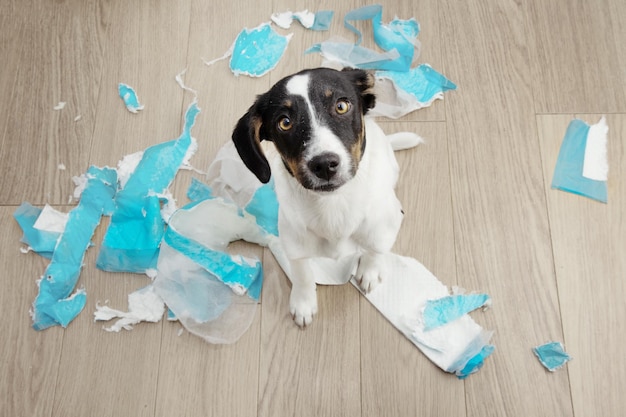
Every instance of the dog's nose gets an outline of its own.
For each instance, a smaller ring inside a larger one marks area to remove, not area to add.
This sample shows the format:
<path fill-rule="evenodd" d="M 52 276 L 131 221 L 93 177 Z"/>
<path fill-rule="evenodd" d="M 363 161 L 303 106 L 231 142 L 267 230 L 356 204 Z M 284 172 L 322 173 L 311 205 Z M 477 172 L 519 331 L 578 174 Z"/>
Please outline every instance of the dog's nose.
<path fill-rule="evenodd" d="M 330 152 L 326 152 L 319 155 L 315 157 L 309 161 L 308 166 L 312 173 L 314 173 L 318 178 L 326 180 L 330 180 L 337 172 L 340 164 L 340 159 L 338 155 Z"/>

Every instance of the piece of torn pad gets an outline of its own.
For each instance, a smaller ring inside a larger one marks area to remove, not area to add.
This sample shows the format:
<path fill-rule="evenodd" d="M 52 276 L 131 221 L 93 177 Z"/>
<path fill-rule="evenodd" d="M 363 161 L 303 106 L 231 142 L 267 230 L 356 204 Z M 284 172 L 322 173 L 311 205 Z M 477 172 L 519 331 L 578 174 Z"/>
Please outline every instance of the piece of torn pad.
<path fill-rule="evenodd" d="M 443 99 L 443 93 L 457 88 L 455 84 L 427 64 L 423 64 L 411 69 L 407 72 L 393 71 L 375 71 L 377 81 L 374 87 L 374 92 L 377 98 L 375 106 L 370 113 L 375 116 L 382 116 L 396 119 L 416 110 L 430 106 L 435 100 Z"/>
<path fill-rule="evenodd" d="M 42 209 L 33 206 L 29 203 L 25 202 L 16 209 L 13 215 L 23 232 L 23 235 L 20 241 L 28 246 L 23 251 L 24 253 L 32 251 L 46 258 L 51 259 L 59 237 L 63 233 L 55 228 L 52 230 L 47 230 L 36 225 L 43 211 Z"/>
<path fill-rule="evenodd" d="M 87 172 L 88 182 L 77 207 L 70 211 L 66 226 L 55 247 L 52 255 L 52 259 L 39 283 L 39 293 L 34 302 L 32 311 L 33 327 L 37 330 L 42 330 L 55 325 L 67 326 L 84 307 L 86 300 L 85 290 L 80 290 L 70 295 L 77 283 L 80 273 L 85 252 L 90 244 L 91 237 L 101 218 L 104 208 L 110 204 L 115 194 L 117 182 L 117 175 L 115 170 L 107 168 L 99 168 L 91 166 Z"/>
<path fill-rule="evenodd" d="M 161 205 L 167 189 L 181 166 L 187 162 L 197 149 L 197 144 L 190 132 L 200 111 L 195 100 L 186 111 L 183 132 L 178 139 L 152 146 L 140 154 L 141 158 L 122 189 L 118 193 L 115 199 L 115 210 L 112 215 L 111 222 L 105 235 L 97 261 L 97 268 L 112 272 L 128 272 L 143 273 L 147 270 L 156 268 L 159 247 L 164 231 L 164 221 L 161 214 Z"/>
<path fill-rule="evenodd" d="M 607 178 L 608 174 L 607 141 L 608 128 L 605 117 L 602 117 L 599 122 L 591 126 L 579 119 L 572 120 L 568 127 L 560 149 L 554 172 L 552 183 L 553 188 L 584 196 L 607 204 Z"/>
<path fill-rule="evenodd" d="M 424 328 L 427 331 L 446 324 L 455 320 L 470 312 L 487 305 L 491 298 L 486 294 L 455 294 L 432 300 L 428 300 L 424 308 L 423 314 Z"/>
<path fill-rule="evenodd" d="M 566 363 L 572 359 L 565 351 L 562 343 L 558 342 L 550 342 L 533 348 L 534 353 L 544 367 L 551 372 L 563 367 Z"/>
<path fill-rule="evenodd" d="M 292 11 L 272 13 L 271 20 L 278 26 L 284 29 L 289 29 L 294 19 L 300 22 L 304 28 L 316 31 L 324 31 L 329 30 L 334 13 L 335 12 L 326 10 L 313 13 L 306 10 L 298 12 L 290 12 Z"/>
<path fill-rule="evenodd" d="M 136 93 L 134 89 L 128 85 L 121 82 L 118 86 L 118 92 L 120 97 L 123 101 L 128 111 L 132 113 L 136 113 L 139 111 L 144 109 L 144 106 L 140 104 Z"/>
<path fill-rule="evenodd" d="M 292 36 L 292 33 L 284 37 L 273 30 L 271 23 L 267 22 L 262 24 L 255 28 L 251 29 L 244 28 L 239 34 L 231 47 L 222 57 L 209 61 L 204 61 L 206 65 L 212 65 L 219 61 L 231 57 L 229 67 L 235 76 L 243 75 L 247 75 L 251 77 L 260 77 L 276 67 L 283 55 Z"/>

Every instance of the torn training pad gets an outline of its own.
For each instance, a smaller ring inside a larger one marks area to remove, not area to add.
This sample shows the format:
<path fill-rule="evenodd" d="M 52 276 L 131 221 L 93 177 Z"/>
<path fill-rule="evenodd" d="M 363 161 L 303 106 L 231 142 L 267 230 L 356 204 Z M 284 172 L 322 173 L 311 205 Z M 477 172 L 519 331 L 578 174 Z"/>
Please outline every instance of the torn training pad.
<path fill-rule="evenodd" d="M 242 30 L 236 39 L 232 47 L 232 53 L 230 63 L 230 69 L 237 76 L 241 74 L 247 75 L 253 77 L 260 77 L 275 68 L 284 53 L 292 35 L 282 36 L 275 32 L 269 23 L 265 23 L 255 28 Z"/>
<path fill-rule="evenodd" d="M 356 44 L 334 40 L 329 40 L 313 46 L 306 52 L 319 52 L 328 60 L 338 62 L 345 66 L 349 66 L 364 69 L 375 69 L 399 71 L 408 71 L 416 55 L 415 50 L 419 43 L 417 39 L 419 32 L 419 25 L 415 19 L 403 20 L 395 19 L 387 25 L 382 24 L 382 5 L 372 5 L 353 10 L 346 14 L 344 21 L 344 26 L 356 34 L 358 38 Z M 351 22 L 371 20 L 372 24 L 374 39 L 377 45 L 386 52 L 380 53 L 361 46 L 362 35 L 360 31 L 355 28 Z"/>
<path fill-rule="evenodd" d="M 118 92 L 120 97 L 123 101 L 128 111 L 132 113 L 136 113 L 139 111 L 144 109 L 144 106 L 140 104 L 135 90 L 131 87 L 121 82 L 118 86 Z"/>
<path fill-rule="evenodd" d="M 555 168 L 552 183 L 552 188 L 580 195 L 605 203 L 607 202 L 607 179 L 608 167 L 606 147 L 608 129 L 604 116 L 599 122 L 591 126 L 579 119 L 571 120 L 561 146 Z"/>
<path fill-rule="evenodd" d="M 25 202 L 17 208 L 13 215 L 23 232 L 23 235 L 20 241 L 28 246 L 27 250 L 31 250 L 46 258 L 51 259 L 58 240 L 62 232 L 44 230 L 38 229 L 35 225 L 43 210 L 33 206 L 29 203 Z"/>
<path fill-rule="evenodd" d="M 161 198 L 163 192 L 168 188 L 179 168 L 195 151 L 197 145 L 191 135 L 191 129 L 200 110 L 195 102 L 190 105 L 186 113 L 183 133 L 178 139 L 153 146 L 145 150 L 139 163 L 123 188 L 118 193 L 115 200 L 115 210 L 103 241 L 97 262 L 97 267 L 105 271 L 143 273 L 148 269 L 155 268 L 158 256 L 159 245 L 163 236 L 165 224 L 161 214 Z"/>
<path fill-rule="evenodd" d="M 39 283 L 39 293 L 33 305 L 32 317 L 34 329 L 41 330 L 56 325 L 67 326 L 84 307 L 86 300 L 86 295 L 84 291 L 80 290 L 70 296 L 78 280 L 85 252 L 104 211 L 111 206 L 116 189 L 117 175 L 115 169 L 90 167 L 87 173 L 88 183 L 82 193 L 80 201 L 77 207 L 70 211 L 66 226 L 55 247 L 52 259 Z"/>
<path fill-rule="evenodd" d="M 272 228 L 265 229 L 264 224 L 270 223 L 261 216 L 255 216 L 250 213 L 259 212 L 258 207 L 278 206 L 267 199 L 275 198 L 269 183 L 259 189 L 247 207 L 243 210 L 234 204 L 221 198 L 211 198 L 192 203 L 173 214 L 163 240 L 157 267 L 158 273 L 154 283 L 155 290 L 186 329 L 211 343 L 234 343 L 248 329 L 254 317 L 261 291 L 263 276 L 262 266 L 259 260 L 228 254 L 226 250 L 229 243 L 241 239 L 264 246 L 277 239 Z"/>
<path fill-rule="evenodd" d="M 558 342 L 550 342 L 533 348 L 534 353 L 545 368 L 552 372 L 564 366 L 569 361 L 572 359 L 565 351 L 562 343 Z"/>

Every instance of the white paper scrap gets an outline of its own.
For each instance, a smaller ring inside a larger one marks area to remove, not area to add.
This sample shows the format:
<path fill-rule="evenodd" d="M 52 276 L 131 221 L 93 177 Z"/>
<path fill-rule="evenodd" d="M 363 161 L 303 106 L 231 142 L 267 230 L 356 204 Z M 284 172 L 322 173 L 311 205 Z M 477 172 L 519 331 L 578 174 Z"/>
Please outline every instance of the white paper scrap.
<path fill-rule="evenodd" d="M 590 125 L 584 155 L 583 171 L 582 175 L 587 178 L 598 181 L 607 181 L 609 168 L 608 164 L 607 147 L 607 135 L 609 129 L 604 115 L 597 124 Z"/>

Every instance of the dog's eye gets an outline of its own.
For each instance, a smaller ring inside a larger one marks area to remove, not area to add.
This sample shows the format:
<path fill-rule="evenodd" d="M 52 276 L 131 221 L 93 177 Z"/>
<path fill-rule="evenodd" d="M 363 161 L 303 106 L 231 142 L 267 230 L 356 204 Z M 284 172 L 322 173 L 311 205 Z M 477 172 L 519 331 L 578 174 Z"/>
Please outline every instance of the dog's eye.
<path fill-rule="evenodd" d="M 284 117 L 280 119 L 278 123 L 278 128 L 282 131 L 287 131 L 291 129 L 293 125 L 289 117 Z"/>
<path fill-rule="evenodd" d="M 337 113 L 341 115 L 345 114 L 349 111 L 351 106 L 350 102 L 344 99 L 340 99 L 342 100 L 338 100 L 335 106 L 335 109 Z"/>

